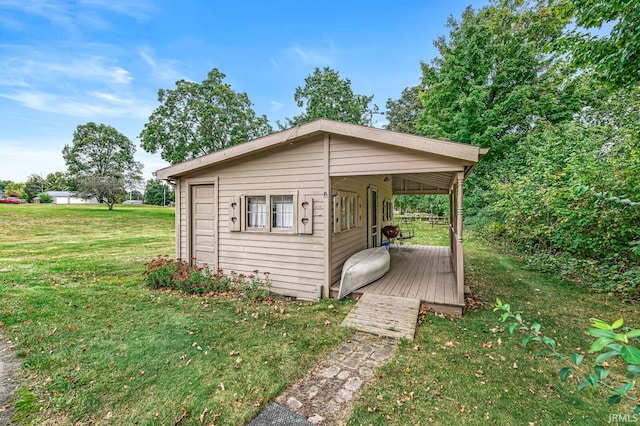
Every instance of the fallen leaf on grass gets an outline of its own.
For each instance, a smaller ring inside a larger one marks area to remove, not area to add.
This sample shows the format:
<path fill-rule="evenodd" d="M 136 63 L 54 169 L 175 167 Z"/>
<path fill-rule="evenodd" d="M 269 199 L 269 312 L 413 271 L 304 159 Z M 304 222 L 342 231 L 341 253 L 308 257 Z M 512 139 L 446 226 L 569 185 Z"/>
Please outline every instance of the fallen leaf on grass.
<path fill-rule="evenodd" d="M 455 344 L 454 343 L 453 341 L 448 341 L 444 344 L 443 348 L 453 348 Z"/>
<path fill-rule="evenodd" d="M 174 424 L 174 426 L 176 426 L 180 424 L 188 415 L 188 411 L 187 413 L 186 411 L 182 413 L 182 414 Z"/>
<path fill-rule="evenodd" d="M 327 319 L 324 323 L 325 326 L 330 326 L 331 324 L 332 323 L 328 320 Z"/>
<path fill-rule="evenodd" d="M 222 391 L 225 391 L 225 386 L 223 382 L 222 382 L 218 385 Z"/>
<path fill-rule="evenodd" d="M 234 356 L 240 354 L 240 352 L 235 350 L 234 350 L 230 352 L 230 356 Z"/>
<path fill-rule="evenodd" d="M 414 350 L 419 351 L 421 348 L 422 347 L 418 344 L 417 343 L 414 347 Z"/>
<path fill-rule="evenodd" d="M 517 363 L 515 362 L 514 361 L 512 368 L 514 369 L 518 369 Z"/>
<path fill-rule="evenodd" d="M 492 342 L 488 341 L 490 342 L 482 342 L 482 347 L 485 348 L 491 348 L 492 346 Z"/>
<path fill-rule="evenodd" d="M 208 408 L 205 408 L 199 417 L 200 423 L 204 423 L 204 420 L 207 413 L 209 411 Z"/>

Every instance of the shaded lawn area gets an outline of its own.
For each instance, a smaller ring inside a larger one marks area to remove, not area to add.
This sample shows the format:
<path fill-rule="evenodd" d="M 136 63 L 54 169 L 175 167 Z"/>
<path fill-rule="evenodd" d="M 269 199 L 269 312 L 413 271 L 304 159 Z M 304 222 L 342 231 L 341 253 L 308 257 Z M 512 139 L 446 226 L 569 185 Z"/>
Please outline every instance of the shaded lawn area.
<path fill-rule="evenodd" d="M 0 206 L 0 224 L 6 235 L 0 241 L 0 332 L 12 339 L 23 362 L 24 384 L 17 418 L 21 423 L 152 424 L 202 424 L 244 424 L 351 332 L 337 326 L 354 301 L 252 303 L 215 298 L 197 298 L 147 290 L 142 281 L 143 264 L 157 254 L 174 254 L 174 209 L 123 205 L 110 212 L 103 206 Z M 546 332 L 561 344 L 560 350 L 586 352 L 592 340 L 584 331 L 593 316 L 610 322 L 622 316 L 632 325 L 639 325 L 638 306 L 621 304 L 616 297 L 598 294 L 548 275 L 529 271 L 521 263 L 469 238 L 465 245 L 467 281 L 477 294 L 478 306 L 460 319 L 424 314 L 414 342 L 403 341 L 393 359 L 366 385 L 348 424 L 561 424 L 605 424 L 611 413 L 630 413 L 630 405 L 608 408 L 605 395 L 586 391 L 576 397 L 574 384 L 560 384 L 556 374 L 561 366 L 556 361 L 533 358 L 538 348 L 522 348 L 519 338 L 507 335 L 492 308 L 496 295 L 523 312 L 525 319 L 539 321 Z M 416 237 L 409 243 L 447 245 L 446 227 L 416 224 Z"/>
<path fill-rule="evenodd" d="M 596 356 L 586 353 L 595 339 L 585 332 L 590 324 L 589 318 L 594 317 L 611 322 L 623 316 L 629 326 L 640 327 L 640 310 L 638 305 L 624 304 L 615 295 L 595 294 L 589 289 L 559 280 L 555 276 L 528 270 L 524 264 L 514 258 L 505 256 L 467 236 L 465 244 L 465 261 L 466 283 L 472 286 L 480 305 L 460 318 L 454 319 L 430 313 L 423 315 L 414 342 L 403 341 L 391 362 L 382 367 L 374 382 L 368 383 L 347 424 L 392 424 L 397 425 L 420 424 L 490 424 L 505 425 L 608 424 L 611 414 L 633 414 L 633 405 L 628 403 L 609 407 L 607 403 L 608 392 L 587 390 L 576 395 L 575 388 L 582 377 L 574 377 L 564 384 L 558 379 L 558 371 L 566 365 L 553 359 L 533 357 L 542 348 L 532 343 L 525 349 L 521 344 L 521 338 L 505 331 L 507 324 L 499 322 L 499 314 L 492 311 L 495 297 L 510 302 L 514 309 L 522 311 L 524 319 L 541 323 L 546 334 L 558 341 L 562 353 L 579 352 L 593 365 Z M 416 236 L 410 243 L 441 245 L 447 228 L 416 223 Z M 624 376 L 621 368 L 612 365 L 612 370 Z"/>
<path fill-rule="evenodd" d="M 200 424 L 201 415 L 205 423 L 245 424 L 297 377 L 303 375 L 323 354 L 332 349 L 350 333 L 337 326 L 353 301 L 313 303 L 290 301 L 264 304 L 203 297 L 198 298 L 147 290 L 142 281 L 143 264 L 157 254 L 172 254 L 174 245 L 174 210 L 169 208 L 117 206 L 111 213 L 103 206 L 1 205 L 0 225 L 7 233 L 0 243 L 0 331 L 12 340 L 22 360 L 25 383 L 16 416 L 20 422 L 38 424 L 47 421 L 64 424 L 173 424 L 182 417 L 182 424 Z"/>

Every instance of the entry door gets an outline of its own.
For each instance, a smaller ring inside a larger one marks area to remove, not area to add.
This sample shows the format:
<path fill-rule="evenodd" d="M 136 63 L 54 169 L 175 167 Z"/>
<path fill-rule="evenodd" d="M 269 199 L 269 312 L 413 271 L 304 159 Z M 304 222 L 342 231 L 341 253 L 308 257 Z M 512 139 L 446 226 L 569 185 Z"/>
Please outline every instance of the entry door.
<path fill-rule="evenodd" d="M 378 192 L 376 187 L 370 186 L 368 189 L 368 228 L 369 240 L 368 247 L 375 247 L 379 246 L 379 240 L 378 207 Z"/>
<path fill-rule="evenodd" d="M 216 237 L 217 228 L 215 189 L 213 184 L 204 184 L 200 185 L 191 185 L 191 256 L 199 265 L 206 264 L 213 268 L 217 268 Z"/>

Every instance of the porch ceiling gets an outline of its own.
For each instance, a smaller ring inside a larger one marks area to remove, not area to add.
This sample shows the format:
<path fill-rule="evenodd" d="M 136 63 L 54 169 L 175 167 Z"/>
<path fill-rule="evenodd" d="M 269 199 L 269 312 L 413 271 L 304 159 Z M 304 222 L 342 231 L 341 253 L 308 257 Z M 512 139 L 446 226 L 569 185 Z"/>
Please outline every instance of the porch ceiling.
<path fill-rule="evenodd" d="M 397 195 L 422 194 L 447 194 L 455 176 L 455 172 L 432 172 L 428 173 L 397 174 L 392 176 L 392 183 L 393 193 Z"/>

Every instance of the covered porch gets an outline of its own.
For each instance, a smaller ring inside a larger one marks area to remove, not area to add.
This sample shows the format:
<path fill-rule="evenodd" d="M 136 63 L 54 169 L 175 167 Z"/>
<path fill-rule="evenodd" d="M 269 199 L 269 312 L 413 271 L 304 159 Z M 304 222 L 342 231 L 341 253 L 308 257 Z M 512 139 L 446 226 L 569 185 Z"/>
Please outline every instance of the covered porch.
<path fill-rule="evenodd" d="M 452 255 L 448 246 L 433 246 L 403 245 L 399 250 L 395 245 L 390 248 L 391 264 L 389 272 L 378 280 L 356 291 L 356 295 L 369 294 L 417 299 L 426 304 L 436 311 L 446 313 L 450 315 L 461 316 L 464 305 L 464 286 L 458 294 L 457 278 L 452 263 Z"/>
<path fill-rule="evenodd" d="M 394 224 L 392 201 L 395 195 L 420 195 L 441 194 L 449 197 L 449 214 L 447 219 L 448 245 L 443 247 L 403 246 L 402 251 L 392 246 L 390 271 L 383 277 L 357 291 L 361 294 L 373 294 L 418 299 L 441 311 L 460 315 L 464 306 L 463 200 L 463 184 L 468 174 L 488 150 L 475 146 L 402 134 L 381 133 L 377 140 L 370 136 L 377 131 L 363 128 L 361 138 L 331 138 L 329 161 L 330 194 L 333 198 L 333 233 L 330 237 L 331 265 L 331 296 L 337 296 L 342 266 L 349 257 L 363 249 L 380 246 L 386 239 L 382 232 L 385 226 Z M 343 217 L 354 217 L 348 221 L 352 226 L 344 226 Z M 349 196 L 353 198 L 354 202 L 345 203 Z M 412 239 L 404 243 L 414 243 Z"/>

